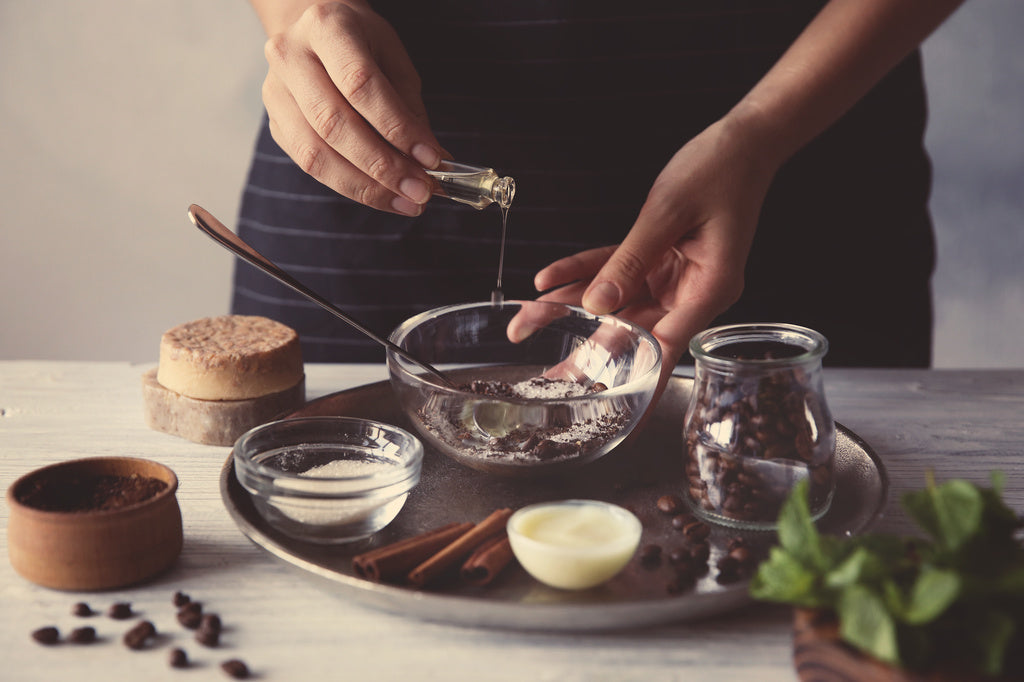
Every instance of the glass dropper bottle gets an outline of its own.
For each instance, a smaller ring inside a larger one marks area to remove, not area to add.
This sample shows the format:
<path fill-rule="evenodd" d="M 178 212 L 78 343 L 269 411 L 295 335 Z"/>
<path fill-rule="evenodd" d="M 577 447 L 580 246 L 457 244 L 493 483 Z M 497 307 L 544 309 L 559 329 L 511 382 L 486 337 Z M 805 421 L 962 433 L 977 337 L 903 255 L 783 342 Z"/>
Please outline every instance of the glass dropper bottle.
<path fill-rule="evenodd" d="M 515 195 L 515 182 L 513 178 L 499 176 L 493 169 L 449 161 L 442 161 L 438 168 L 426 171 L 435 181 L 434 194 L 445 197 L 481 210 L 496 202 L 501 208 L 508 209 Z"/>

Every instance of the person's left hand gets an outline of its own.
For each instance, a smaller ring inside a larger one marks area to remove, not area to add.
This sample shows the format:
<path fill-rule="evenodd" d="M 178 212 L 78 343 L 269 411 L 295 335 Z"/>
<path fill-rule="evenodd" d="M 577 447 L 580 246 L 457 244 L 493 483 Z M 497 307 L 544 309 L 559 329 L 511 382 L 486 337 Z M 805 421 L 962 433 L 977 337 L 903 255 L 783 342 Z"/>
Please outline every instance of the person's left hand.
<path fill-rule="evenodd" d="M 663 366 L 659 395 L 692 337 L 737 300 L 743 289 L 743 273 L 763 200 L 777 166 L 743 143 L 745 137 L 730 120 L 724 119 L 709 127 L 678 151 L 657 178 L 634 226 L 620 245 L 589 250 L 564 258 L 542 269 L 534 279 L 539 292 L 576 281 L 539 298 L 577 305 L 597 314 L 616 313 L 649 329 L 663 347 Z"/>

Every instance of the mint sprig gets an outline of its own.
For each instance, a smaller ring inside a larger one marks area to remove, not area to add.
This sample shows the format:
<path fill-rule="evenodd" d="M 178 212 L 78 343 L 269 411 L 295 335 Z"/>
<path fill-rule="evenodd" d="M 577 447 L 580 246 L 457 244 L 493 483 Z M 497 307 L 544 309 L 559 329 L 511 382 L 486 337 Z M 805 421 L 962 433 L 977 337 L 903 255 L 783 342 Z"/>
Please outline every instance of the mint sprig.
<path fill-rule="evenodd" d="M 882 662 L 919 670 L 949 665 L 982 675 L 1024 674 L 1024 569 L 1024 549 L 1015 537 L 1021 520 L 1001 499 L 1003 477 L 996 473 L 988 490 L 959 478 L 937 485 L 930 473 L 922 490 L 908 493 L 901 500 L 903 508 L 923 531 L 923 537 L 900 537 L 876 533 L 844 538 L 818 533 L 809 512 L 806 481 L 798 485 L 781 510 L 778 520 L 778 544 L 759 568 L 749 587 L 754 598 L 835 612 L 839 618 L 841 639 Z"/>

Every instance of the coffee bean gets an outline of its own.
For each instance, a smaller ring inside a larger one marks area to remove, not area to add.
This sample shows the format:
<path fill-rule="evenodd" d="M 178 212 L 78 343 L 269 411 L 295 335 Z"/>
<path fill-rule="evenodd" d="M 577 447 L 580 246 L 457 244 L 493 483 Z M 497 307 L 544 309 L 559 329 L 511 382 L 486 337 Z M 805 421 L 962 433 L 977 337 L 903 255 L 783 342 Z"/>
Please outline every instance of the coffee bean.
<path fill-rule="evenodd" d="M 214 613 L 203 615 L 200 625 L 200 629 L 212 631 L 220 632 L 222 628 L 221 624 L 221 620 L 218 614 Z"/>
<path fill-rule="evenodd" d="M 130 603 L 124 602 L 119 602 L 111 605 L 106 614 L 111 618 L 121 620 L 132 618 L 134 614 Z"/>
<path fill-rule="evenodd" d="M 704 541 L 693 545 L 690 550 L 693 561 L 696 562 L 706 563 L 710 556 L 710 546 L 708 542 Z"/>
<path fill-rule="evenodd" d="M 196 633 L 195 638 L 196 641 L 204 646 L 211 648 L 217 647 L 219 644 L 220 630 L 209 630 L 200 628 Z"/>
<path fill-rule="evenodd" d="M 679 594 L 692 588 L 695 583 L 695 579 L 691 573 L 678 573 L 666 584 L 666 593 L 673 595 Z"/>
<path fill-rule="evenodd" d="M 95 642 L 97 638 L 95 628 L 89 626 L 72 629 L 69 635 L 69 641 L 78 644 L 89 644 Z"/>
<path fill-rule="evenodd" d="M 174 594 L 172 601 L 174 606 L 179 608 L 191 602 L 191 598 L 187 595 L 179 591 Z"/>
<path fill-rule="evenodd" d="M 145 647 L 149 639 L 156 635 L 156 629 L 152 622 L 145 620 L 138 623 L 127 632 L 123 638 L 123 643 L 129 648 L 135 650 L 139 650 Z"/>
<path fill-rule="evenodd" d="M 41 644 L 48 645 L 56 644 L 59 640 L 59 630 L 55 627 L 51 626 L 47 626 L 37 629 L 31 633 L 32 638 L 37 642 Z"/>
<path fill-rule="evenodd" d="M 731 549 L 728 555 L 734 559 L 742 565 L 750 563 L 752 555 L 749 549 L 744 546 L 739 546 Z"/>
<path fill-rule="evenodd" d="M 169 665 L 174 668 L 184 668 L 188 667 L 189 663 L 186 652 L 180 648 L 173 648 L 169 653 Z"/>
<path fill-rule="evenodd" d="M 195 629 L 199 627 L 202 619 L 202 604 L 198 602 L 189 602 L 180 609 L 177 614 L 177 619 L 181 625 L 189 629 Z"/>
<path fill-rule="evenodd" d="M 235 679 L 245 679 L 249 677 L 249 670 L 246 664 L 242 661 L 238 659 L 232 659 L 222 663 L 221 668 L 226 674 Z"/>
<path fill-rule="evenodd" d="M 543 460 L 555 458 L 560 454 L 560 449 L 557 443 L 549 439 L 543 439 L 539 443 L 529 451 L 532 456 Z"/>
<path fill-rule="evenodd" d="M 72 608 L 72 614 L 76 616 L 83 617 L 91 616 L 95 613 L 87 603 L 83 602 L 77 602 Z"/>
<path fill-rule="evenodd" d="M 656 544 L 648 544 L 641 548 L 640 555 L 640 559 L 641 565 L 647 568 L 652 568 L 657 566 L 661 563 L 662 548 Z"/>
<path fill-rule="evenodd" d="M 689 514 L 676 514 L 672 519 L 671 524 L 674 529 L 681 530 L 695 519 Z"/>
<path fill-rule="evenodd" d="M 674 515 L 684 508 L 685 504 L 679 496 L 674 494 L 665 494 L 658 498 L 656 505 L 658 510 L 666 514 Z"/>
<path fill-rule="evenodd" d="M 718 573 L 716 580 L 721 584 L 727 584 L 737 582 L 742 576 L 742 567 L 739 561 L 728 555 L 718 561 L 717 565 Z"/>
<path fill-rule="evenodd" d="M 711 529 L 708 525 L 700 521 L 694 521 L 683 528 L 684 535 L 693 542 L 699 542 L 705 540 L 710 534 Z"/>
<path fill-rule="evenodd" d="M 697 573 L 689 564 L 676 566 L 673 579 L 669 582 L 669 589 L 670 593 L 677 593 L 692 588 L 696 583 Z"/>
<path fill-rule="evenodd" d="M 677 548 L 671 551 L 668 556 L 669 563 L 675 566 L 689 565 L 691 558 L 690 552 L 686 549 Z"/>

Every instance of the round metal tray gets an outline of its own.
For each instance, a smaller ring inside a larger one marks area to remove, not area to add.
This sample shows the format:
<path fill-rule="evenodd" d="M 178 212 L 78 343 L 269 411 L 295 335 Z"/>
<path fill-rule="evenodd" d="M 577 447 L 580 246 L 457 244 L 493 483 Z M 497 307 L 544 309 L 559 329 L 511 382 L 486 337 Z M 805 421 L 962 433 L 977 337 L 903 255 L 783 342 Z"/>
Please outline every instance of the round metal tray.
<path fill-rule="evenodd" d="M 428 591 L 375 583 L 354 576 L 351 557 L 370 548 L 420 533 L 451 521 L 479 521 L 496 508 L 520 506 L 549 499 L 590 498 L 614 502 L 633 510 L 645 526 L 641 545 L 659 544 L 666 553 L 687 543 L 666 514 L 657 510 L 656 501 L 662 494 L 684 491 L 681 429 L 692 386 L 692 379 L 674 376 L 643 428 L 601 460 L 548 479 L 521 480 L 499 477 L 469 469 L 427 447 L 421 481 L 394 522 L 368 541 L 350 546 L 324 547 L 296 541 L 274 530 L 259 516 L 237 479 L 230 456 L 221 474 L 221 494 L 226 507 L 241 531 L 260 547 L 339 597 L 406 616 L 473 627 L 567 631 L 594 631 L 640 627 L 699 618 L 732 610 L 749 602 L 748 579 L 719 585 L 714 564 L 734 538 L 741 535 L 757 556 L 765 554 L 775 540 L 774 533 L 745 532 L 715 527 L 711 537 L 710 571 L 689 591 L 671 595 L 666 588 L 674 573 L 666 560 L 651 569 L 635 558 L 623 572 L 602 586 L 581 592 L 562 591 L 539 584 L 517 566 L 510 566 L 488 587 L 470 587 L 452 583 Z M 830 509 L 817 523 L 822 531 L 837 535 L 858 534 L 874 524 L 886 504 L 888 481 L 883 465 L 865 442 L 841 425 L 837 425 L 836 492 Z M 380 382 L 318 398 L 288 416 L 338 415 L 368 417 L 414 430 L 394 398 L 389 382 Z"/>

